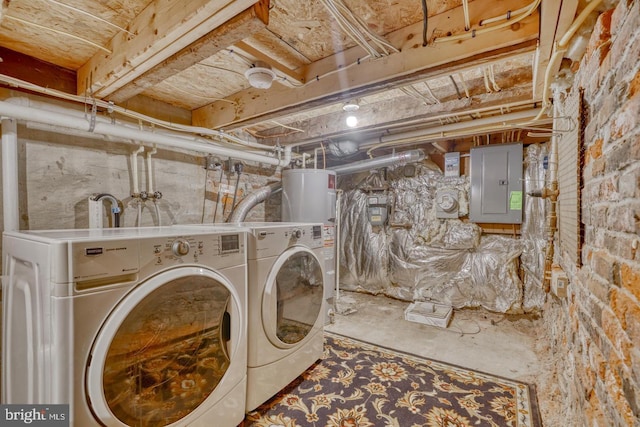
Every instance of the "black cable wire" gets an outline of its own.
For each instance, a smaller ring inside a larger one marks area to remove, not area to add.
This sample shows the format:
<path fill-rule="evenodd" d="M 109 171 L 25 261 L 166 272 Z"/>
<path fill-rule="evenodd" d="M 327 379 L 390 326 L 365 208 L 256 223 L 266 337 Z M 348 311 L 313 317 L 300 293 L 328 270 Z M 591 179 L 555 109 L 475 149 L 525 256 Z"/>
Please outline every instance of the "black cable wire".
<path fill-rule="evenodd" d="M 458 99 L 462 99 L 461 93 L 455 80 L 452 75 L 449 75 L 449 77 L 451 80 L 455 88 L 457 95 Z"/>
<path fill-rule="evenodd" d="M 231 210 L 227 218 L 227 222 L 232 215 L 235 209 L 237 192 L 238 190 L 240 177 L 241 175 L 241 170 L 242 169 L 238 168 L 236 169 L 237 173 L 237 178 L 232 201 Z"/>
<path fill-rule="evenodd" d="M 215 223 L 217 215 L 218 206 L 220 201 L 220 195 L 222 180 L 224 173 L 224 169 L 225 168 L 221 167 L 220 172 L 220 176 L 218 184 L 218 188 L 216 200 L 216 204 L 215 206 L 213 220 L 212 222 Z"/>
<path fill-rule="evenodd" d="M 427 4 L 426 0 L 422 0 L 423 20 L 423 46 L 427 46 L 428 42 L 427 38 L 428 22 L 428 11 Z"/>

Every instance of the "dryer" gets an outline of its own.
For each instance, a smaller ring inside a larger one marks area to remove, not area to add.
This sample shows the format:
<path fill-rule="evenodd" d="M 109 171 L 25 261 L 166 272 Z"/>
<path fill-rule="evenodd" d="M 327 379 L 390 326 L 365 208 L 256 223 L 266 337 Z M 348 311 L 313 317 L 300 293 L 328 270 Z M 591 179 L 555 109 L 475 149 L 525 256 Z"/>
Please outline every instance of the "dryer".
<path fill-rule="evenodd" d="M 247 299 L 246 228 L 231 228 L 183 229 L 176 227 L 133 228 L 20 232 L 5 232 L 3 238 L 4 265 L 3 304 L 2 404 L 70 404 L 71 426 L 215 426 L 235 427 L 243 420 L 245 407 L 247 351 Z"/>
<path fill-rule="evenodd" d="M 324 338 L 325 284 L 323 230 L 323 224 L 281 223 L 242 223 L 251 230 L 248 239 L 248 267 L 249 271 L 248 308 L 249 312 L 247 390 L 247 411 L 252 410 L 273 396 L 322 357 Z"/>

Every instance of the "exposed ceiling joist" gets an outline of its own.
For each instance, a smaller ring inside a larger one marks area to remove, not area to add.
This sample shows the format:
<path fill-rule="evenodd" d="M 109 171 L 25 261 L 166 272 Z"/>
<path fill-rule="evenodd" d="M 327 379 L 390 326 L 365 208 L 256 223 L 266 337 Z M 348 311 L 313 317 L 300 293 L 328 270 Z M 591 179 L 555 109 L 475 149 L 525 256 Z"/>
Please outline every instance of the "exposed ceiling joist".
<path fill-rule="evenodd" d="M 135 79 L 109 96 L 109 100 L 120 103 L 134 96 L 201 61 L 205 60 L 225 48 L 265 28 L 268 23 L 268 9 L 264 4 L 268 4 L 268 0 L 260 0 L 256 5 L 252 6 L 190 45 L 166 59 L 156 66 Z"/>
<path fill-rule="evenodd" d="M 96 97 L 105 98 L 133 80 L 234 17 L 257 2 L 257 0 L 193 0 L 186 2 L 178 2 L 167 0 L 153 0 L 132 22 L 128 30 L 136 35 L 132 36 L 122 31 L 112 38 L 106 48 L 113 53 L 98 52 L 78 70 L 78 94 L 89 93 Z"/>
<path fill-rule="evenodd" d="M 358 65 L 344 68 L 337 72 L 341 65 L 349 63 L 343 59 L 363 54 L 361 47 L 355 47 L 322 61 L 327 64 L 333 61 L 334 72 L 324 71 L 324 77 L 307 83 L 304 89 L 275 86 L 268 92 L 258 90 L 251 88 L 232 95 L 225 102 L 219 101 L 195 110 L 193 114 L 194 124 L 211 128 L 232 129 L 289 113 L 311 109 L 328 102 L 337 102 L 352 96 L 384 90 L 395 85 L 411 83 L 426 78 L 421 74 L 428 70 L 450 63 L 474 58 L 478 63 L 491 57 L 491 53 L 503 48 L 507 50 L 515 46 L 514 50 L 522 49 L 521 43 L 534 42 L 538 35 L 539 17 L 535 14 L 510 27 L 502 28 L 484 36 L 448 43 L 444 43 L 423 47 L 421 42 L 413 42 L 411 46 L 406 46 L 401 52 L 375 60 L 363 60 Z M 438 20 L 447 18 L 439 15 L 429 20 L 437 28 Z M 304 75 L 315 74 L 316 64 L 306 70 Z M 421 34 L 422 24 L 419 31 L 415 25 L 411 28 L 412 34 Z M 442 15 L 449 16 L 463 11 L 454 10 Z M 441 28 L 449 28 L 443 22 Z M 394 35 L 389 35 L 387 39 L 392 40 Z M 530 44 L 525 48 L 532 49 Z"/>
<path fill-rule="evenodd" d="M 319 117 L 315 117 L 307 123 L 292 123 L 290 126 L 304 130 L 304 134 L 293 132 L 289 135 L 270 136 L 266 131 L 259 134 L 262 143 L 279 143 L 284 145 L 306 141 L 310 143 L 330 139 L 341 139 L 350 132 L 364 134 L 374 131 L 383 132 L 397 127 L 416 126 L 436 119 L 443 114 L 451 116 L 459 115 L 468 117 L 477 107 L 486 110 L 491 108 L 495 110 L 506 105 L 526 105 L 531 104 L 531 92 L 528 87 L 517 87 L 504 90 L 500 92 L 490 93 L 479 96 L 472 102 L 468 99 L 457 99 L 431 106 L 423 109 L 417 108 L 412 112 L 399 106 L 403 104 L 397 100 L 383 102 L 370 106 L 363 106 L 358 111 L 358 128 L 349 130 L 345 123 L 345 115 L 341 113 L 334 113 Z M 276 127 L 275 130 L 282 131 Z"/>
<path fill-rule="evenodd" d="M 75 71 L 64 68 L 2 47 L 0 47 L 0 74 L 6 75 L 12 77 L 45 87 L 67 93 L 74 94 L 76 89 L 76 75 Z"/>
<path fill-rule="evenodd" d="M 556 42 L 563 36 L 573 21 L 579 0 L 546 1 L 541 2 L 541 27 L 539 44 L 537 58 L 534 64 L 533 89 L 533 95 L 535 100 L 540 100 L 543 93 L 545 74 L 548 65 Z M 554 75 L 558 70 L 552 70 Z"/>

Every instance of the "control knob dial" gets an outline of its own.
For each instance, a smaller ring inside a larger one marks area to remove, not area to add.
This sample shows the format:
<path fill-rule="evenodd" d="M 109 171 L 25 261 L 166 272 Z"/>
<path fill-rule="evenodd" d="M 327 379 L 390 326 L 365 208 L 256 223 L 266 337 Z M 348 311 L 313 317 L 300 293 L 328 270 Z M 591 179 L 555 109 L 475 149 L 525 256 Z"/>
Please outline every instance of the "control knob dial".
<path fill-rule="evenodd" d="M 172 247 L 172 251 L 175 256 L 184 256 L 188 254 L 190 250 L 190 247 L 189 242 L 183 239 L 177 239 L 173 242 Z"/>

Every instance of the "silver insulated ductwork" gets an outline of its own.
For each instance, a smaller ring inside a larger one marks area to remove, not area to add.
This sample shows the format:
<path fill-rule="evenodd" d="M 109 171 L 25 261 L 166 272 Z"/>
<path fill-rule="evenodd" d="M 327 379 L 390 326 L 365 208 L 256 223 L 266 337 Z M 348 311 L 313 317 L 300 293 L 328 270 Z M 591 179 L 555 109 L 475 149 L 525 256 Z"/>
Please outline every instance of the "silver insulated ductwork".
<path fill-rule="evenodd" d="M 227 221 L 229 223 L 234 223 L 243 222 L 250 211 L 253 207 L 267 199 L 272 194 L 274 194 L 281 190 L 282 186 L 281 181 L 262 188 L 248 195 L 240 202 L 238 204 Z"/>
<path fill-rule="evenodd" d="M 400 165 L 410 163 L 419 162 L 425 159 L 425 153 L 421 150 L 417 149 L 403 152 L 360 161 L 348 164 L 330 168 L 329 169 L 334 171 L 339 175 L 349 174 L 367 170 L 372 170 L 394 165 Z"/>

